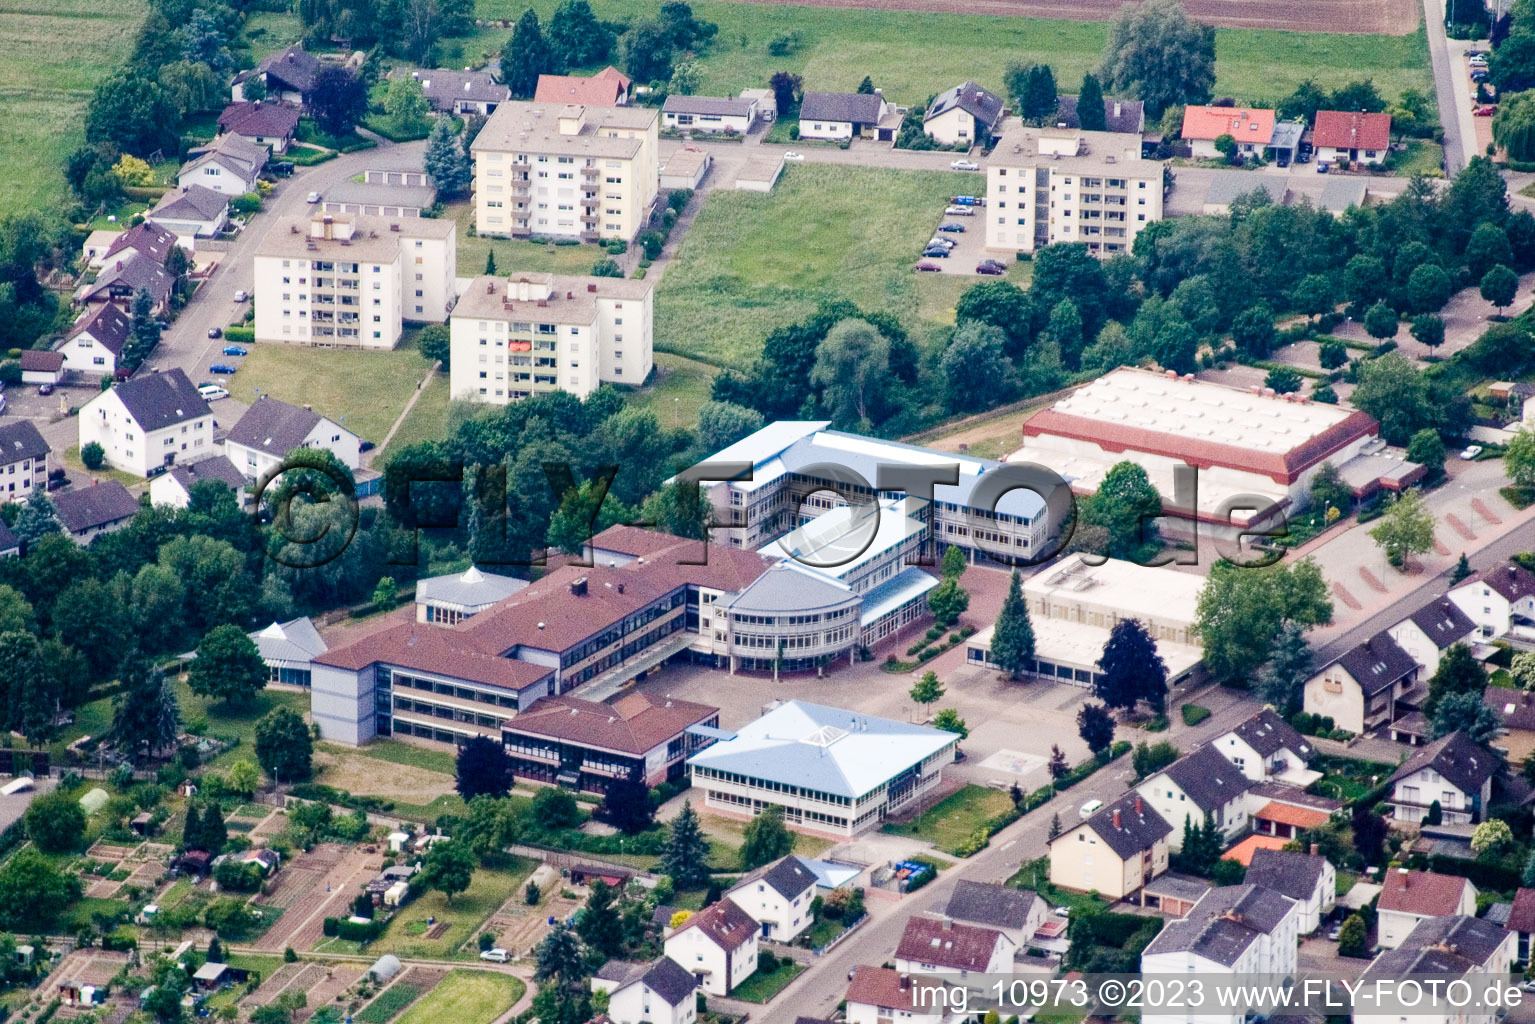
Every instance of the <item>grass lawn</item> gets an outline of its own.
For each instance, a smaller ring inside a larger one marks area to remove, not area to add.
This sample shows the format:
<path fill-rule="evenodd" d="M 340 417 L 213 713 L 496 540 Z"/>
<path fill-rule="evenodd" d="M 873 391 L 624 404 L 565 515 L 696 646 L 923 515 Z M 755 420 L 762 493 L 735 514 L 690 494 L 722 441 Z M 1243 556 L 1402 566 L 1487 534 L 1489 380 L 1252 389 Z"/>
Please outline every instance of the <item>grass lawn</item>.
<path fill-rule="evenodd" d="M 247 705 L 231 705 L 207 699 L 191 692 L 184 680 L 177 679 L 174 684 L 184 724 L 198 724 L 199 718 L 206 721 L 208 734 L 225 738 L 239 737 L 240 743 L 208 763 L 212 766 L 222 768 L 239 759 L 254 759 L 253 747 L 257 722 L 268 713 L 282 706 L 304 717 L 308 713 L 309 695 L 304 693 L 270 690 L 263 690 Z"/>
<path fill-rule="evenodd" d="M 87 474 L 94 480 L 115 480 L 129 487 L 139 486 L 145 484 L 145 479 L 134 474 L 104 465 L 101 469 L 93 471 L 86 469 L 80 458 L 79 444 L 69 446 L 64 453 L 64 462 L 69 469 Z"/>
<path fill-rule="evenodd" d="M 833 920 L 822 915 L 803 934 L 809 946 L 814 949 L 822 948 L 847 930 L 847 923 L 840 920 Z"/>
<path fill-rule="evenodd" d="M 999 94 L 1007 62 L 1049 63 L 1063 92 L 1075 92 L 1083 74 L 1099 64 L 1107 35 L 1107 23 L 969 15 L 697 0 L 692 6 L 696 15 L 720 26 L 716 40 L 700 58 L 699 95 L 734 95 L 746 87 L 764 87 L 774 70 L 797 72 L 817 89 L 853 91 L 866 73 L 897 104 L 921 103 L 951 84 L 957 69 Z M 1281 98 L 1308 76 L 1325 89 L 1368 76 L 1385 97 L 1394 98 L 1405 87 L 1430 88 L 1426 46 L 1421 28 L 1413 35 L 1397 37 L 1225 29 L 1216 30 L 1217 78 L 1215 93 L 1249 101 Z M 597 18 L 634 22 L 655 17 L 663 0 L 591 0 Z M 559 0 L 479 0 L 478 17 L 515 20 L 530 5 L 545 25 Z M 466 54 L 499 47 L 509 32 L 498 30 L 479 34 L 463 46 Z M 797 33 L 802 43 L 794 53 L 778 58 L 767 52 L 770 40 L 786 33 Z"/>
<path fill-rule="evenodd" d="M 701 812 L 700 821 L 704 834 L 711 842 L 712 851 L 709 863 L 724 870 L 735 870 L 738 865 L 739 849 L 744 840 L 744 831 L 748 822 Z M 807 857 L 818 857 L 826 852 L 835 843 L 830 839 L 794 832 L 793 853 Z"/>
<path fill-rule="evenodd" d="M 700 407 L 710 400 L 712 384 L 719 371 L 709 364 L 670 353 L 656 352 L 654 356 L 655 368 L 649 384 L 632 392 L 629 405 L 653 410 L 664 427 L 684 424 L 697 424 Z"/>
<path fill-rule="evenodd" d="M 945 199 L 972 184 L 961 172 L 935 172 L 808 164 L 788 167 L 774 193 L 716 192 L 707 199 L 684 238 L 676 262 L 666 272 L 656 293 L 655 348 L 727 366 L 745 367 L 755 358 L 766 335 L 775 328 L 807 317 L 822 298 L 844 297 L 868 309 L 896 313 L 919 341 L 928 333 L 920 319 L 925 285 L 911 269 L 940 218 Z M 924 303 L 930 314 L 943 304 L 952 323 L 952 300 Z"/>
<path fill-rule="evenodd" d="M 358 1013 L 356 1019 L 364 1024 L 386 1024 L 417 999 L 420 995 L 420 989 L 404 982 L 393 985 L 381 993 Z"/>
<path fill-rule="evenodd" d="M 512 858 L 506 867 L 476 869 L 469 890 L 455 896 L 450 904 L 442 893 L 433 891 L 416 898 L 390 922 L 383 934 L 374 944 L 378 949 L 386 949 L 403 958 L 442 958 L 452 956 L 465 944 L 483 921 L 515 893 L 519 893 L 535 865 L 532 860 Z M 428 939 L 424 934 L 412 935 L 429 917 L 449 925 L 438 938 Z M 491 1021 L 497 1014 L 471 1016 L 446 1012 L 439 1007 L 427 1020 L 442 1018 L 457 1021 Z M 430 998 L 418 1004 L 412 1013 L 425 1012 Z M 447 982 L 430 997 L 435 998 Z"/>
<path fill-rule="evenodd" d="M 292 404 L 311 404 L 317 411 L 337 421 L 367 441 L 381 442 L 430 367 L 407 335 L 394 351 L 330 350 L 284 345 L 254 345 L 226 386 L 231 394 L 248 403 L 266 393 Z"/>
<path fill-rule="evenodd" d="M 449 375 L 444 371 L 439 371 L 426 386 L 390 442 L 389 450 L 425 441 L 446 439 L 450 432 L 451 412 Z"/>
<path fill-rule="evenodd" d="M 1006 792 L 971 784 L 965 786 L 907 823 L 886 825 L 883 830 L 889 833 L 911 836 L 928 840 L 941 849 L 952 848 L 965 840 L 985 821 L 1011 808 L 1011 800 Z"/>
<path fill-rule="evenodd" d="M 487 252 L 494 251 L 497 274 L 504 275 L 512 271 L 527 271 L 587 275 L 597 261 L 608 257 L 607 250 L 595 244 L 557 245 L 518 240 L 470 236 L 470 229 L 474 224 L 474 208 L 469 202 L 458 202 L 446 205 L 442 215 L 444 219 L 456 219 L 458 223 L 457 246 L 458 276 L 472 278 L 485 272 Z"/>
<path fill-rule="evenodd" d="M 489 1024 L 517 1002 L 525 992 L 525 984 L 518 978 L 488 971 L 459 970 L 450 971 L 440 984 L 412 1007 L 400 1020 L 401 1024 L 437 1024 L 442 1021 L 450 1021 L 456 1024 Z"/>
<path fill-rule="evenodd" d="M 1407 141 L 1408 149 L 1394 165 L 1396 173 L 1402 176 L 1410 176 L 1418 174 L 1431 175 L 1442 175 L 1443 146 L 1430 140 L 1414 140 Z"/>
<path fill-rule="evenodd" d="M 429 749 L 397 740 L 379 739 L 357 748 L 345 747 L 337 750 L 393 763 L 411 766 L 452 776 L 456 775 L 456 759 L 454 754 L 444 750 Z"/>
<path fill-rule="evenodd" d="M 765 974 L 760 970 L 753 974 L 733 990 L 731 994 L 732 998 L 749 1003 L 767 1003 L 787 986 L 793 979 L 806 970 L 805 966 L 791 962 L 781 962 L 779 967 L 771 973 Z"/>
<path fill-rule="evenodd" d="M 254 10 L 247 15 L 244 34 L 253 62 L 257 62 L 269 54 L 276 52 L 299 40 L 302 35 L 302 23 L 296 13 Z"/>
<path fill-rule="evenodd" d="M 84 140 L 84 108 L 98 81 L 129 54 L 135 34 L 148 8 L 144 0 L 22 0 L 0 8 L 0 178 L 6 185 L 0 192 L 0 215 L 40 210 L 58 210 L 68 202 L 68 190 L 62 174 L 66 157 Z"/>
<path fill-rule="evenodd" d="M 1070 907 L 1073 912 L 1107 910 L 1111 903 L 1096 895 L 1058 888 L 1048 881 L 1049 867 L 1047 857 L 1037 862 L 1025 862 L 1015 874 L 1007 880 L 1006 884 L 1019 889 L 1035 891 L 1053 907 L 1064 906 Z"/>

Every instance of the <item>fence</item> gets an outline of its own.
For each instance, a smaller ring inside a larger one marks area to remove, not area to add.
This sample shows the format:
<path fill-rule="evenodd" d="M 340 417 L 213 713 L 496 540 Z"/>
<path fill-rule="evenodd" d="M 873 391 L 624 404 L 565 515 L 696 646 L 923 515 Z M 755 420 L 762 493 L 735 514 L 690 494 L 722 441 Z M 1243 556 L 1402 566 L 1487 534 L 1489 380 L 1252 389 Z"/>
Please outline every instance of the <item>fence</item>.
<path fill-rule="evenodd" d="M 648 886 L 653 885 L 656 879 L 654 875 L 625 864 L 596 855 L 568 851 L 532 844 L 514 844 L 506 848 L 511 854 L 540 860 L 555 867 L 566 868 L 583 865 L 612 868 L 620 870 L 631 876 L 639 879 Z"/>

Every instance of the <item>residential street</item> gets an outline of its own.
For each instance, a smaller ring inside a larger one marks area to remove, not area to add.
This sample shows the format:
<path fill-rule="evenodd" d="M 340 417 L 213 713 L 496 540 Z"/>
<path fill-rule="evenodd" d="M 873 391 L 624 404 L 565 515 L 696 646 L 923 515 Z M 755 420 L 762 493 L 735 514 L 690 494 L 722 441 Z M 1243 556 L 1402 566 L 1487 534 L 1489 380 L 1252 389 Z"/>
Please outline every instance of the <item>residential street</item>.
<path fill-rule="evenodd" d="M 1440 122 L 1444 130 L 1444 164 L 1447 174 L 1452 176 L 1467 165 L 1467 146 L 1474 144 L 1475 134 L 1468 102 L 1463 101 L 1456 86 L 1461 59 L 1466 43 L 1448 40 L 1444 28 L 1445 7 L 1444 0 L 1423 0 L 1423 10 Z"/>

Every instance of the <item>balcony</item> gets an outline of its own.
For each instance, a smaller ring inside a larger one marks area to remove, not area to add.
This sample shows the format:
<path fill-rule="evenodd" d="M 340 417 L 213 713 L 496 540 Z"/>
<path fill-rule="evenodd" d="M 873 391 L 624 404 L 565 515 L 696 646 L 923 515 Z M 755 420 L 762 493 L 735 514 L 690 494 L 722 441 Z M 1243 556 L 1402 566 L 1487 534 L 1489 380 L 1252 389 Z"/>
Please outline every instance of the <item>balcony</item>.
<path fill-rule="evenodd" d="M 525 172 L 530 170 L 531 165 L 529 160 L 522 158 L 517 158 L 512 161 L 510 165 L 514 171 L 521 171 Z"/>
<path fill-rule="evenodd" d="M 523 181 L 514 181 L 510 186 L 510 191 L 512 195 L 525 197 L 529 195 L 531 190 L 531 182 L 525 180 Z"/>
<path fill-rule="evenodd" d="M 597 207 L 600 202 L 600 198 L 594 195 L 581 197 L 580 204 L 583 208 L 591 209 Z"/>
<path fill-rule="evenodd" d="M 583 213 L 580 218 L 583 224 L 595 225 L 599 219 L 597 214 L 594 211 L 589 213 Z"/>
<path fill-rule="evenodd" d="M 594 166 L 582 167 L 581 171 L 583 178 L 595 181 L 599 174 L 599 169 Z"/>
<path fill-rule="evenodd" d="M 598 232 L 594 230 L 583 230 L 579 236 L 582 241 L 587 242 L 596 242 L 599 238 Z"/>

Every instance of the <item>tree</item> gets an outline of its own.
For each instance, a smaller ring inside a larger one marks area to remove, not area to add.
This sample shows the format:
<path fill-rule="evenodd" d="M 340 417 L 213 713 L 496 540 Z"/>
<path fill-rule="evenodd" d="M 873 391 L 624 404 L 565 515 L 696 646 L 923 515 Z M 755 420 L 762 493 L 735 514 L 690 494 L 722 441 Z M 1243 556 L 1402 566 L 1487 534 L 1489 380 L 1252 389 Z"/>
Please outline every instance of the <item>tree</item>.
<path fill-rule="evenodd" d="M 1385 840 L 1389 832 L 1389 827 L 1384 819 L 1365 804 L 1358 804 L 1353 809 L 1351 822 L 1355 849 L 1366 866 L 1378 865 L 1381 861 Z"/>
<path fill-rule="evenodd" d="M 484 274 L 488 276 L 495 276 L 497 272 L 493 248 L 487 248 L 487 256 Z"/>
<path fill-rule="evenodd" d="M 1474 831 L 1470 843 L 1472 850 L 1480 857 L 1494 858 L 1514 843 L 1512 831 L 1506 822 L 1498 819 L 1490 819 L 1479 824 Z"/>
<path fill-rule="evenodd" d="M 672 58 L 675 50 L 672 35 L 665 25 L 655 21 L 644 21 L 632 26 L 624 35 L 621 48 L 623 68 L 635 82 L 662 82 L 670 78 Z"/>
<path fill-rule="evenodd" d="M 740 866 L 744 872 L 776 860 L 791 853 L 794 845 L 794 837 L 784 823 L 783 808 L 774 805 L 766 808 L 745 826 L 740 854 Z"/>
<path fill-rule="evenodd" d="M 1101 86 L 1098 77 L 1090 72 L 1084 75 L 1077 99 L 1077 113 L 1080 129 L 1090 131 L 1107 131 L 1107 123 Z"/>
<path fill-rule="evenodd" d="M 1132 754 L 1132 765 L 1137 779 L 1142 779 L 1154 774 L 1175 761 L 1181 756 L 1177 746 L 1165 740 L 1152 745 L 1142 742 L 1136 745 Z"/>
<path fill-rule="evenodd" d="M 555 996 L 573 999 L 584 995 L 588 971 L 587 955 L 576 932 L 566 922 L 557 922 L 545 935 L 534 950 L 535 967 L 534 978 L 541 984 L 541 991 L 546 990 Z M 541 1015 L 541 1019 L 548 1020 L 546 1016 Z"/>
<path fill-rule="evenodd" d="M 384 102 L 386 115 L 395 134 L 415 138 L 426 132 L 431 122 L 431 110 L 419 79 L 411 75 L 399 75 L 390 83 Z"/>
<path fill-rule="evenodd" d="M 125 656 L 120 673 L 122 689 L 114 699 L 112 738 L 117 747 L 134 759 L 153 754 L 173 746 L 180 732 L 180 712 L 174 691 L 160 670 L 135 650 Z"/>
<path fill-rule="evenodd" d="M 467 801 L 479 796 L 507 797 L 513 782 L 512 764 L 501 743 L 484 736 L 475 736 L 459 747 L 456 759 L 456 790 L 463 799 Z"/>
<path fill-rule="evenodd" d="M 650 794 L 643 781 L 639 768 L 635 766 L 624 778 L 611 781 L 605 790 L 603 801 L 597 813 L 600 819 L 627 834 L 636 834 L 650 827 L 654 820 L 654 811 Z"/>
<path fill-rule="evenodd" d="M 1535 682 L 1535 655 L 1515 655 L 1512 660 L 1511 671 L 1517 681 L 1526 689 L 1530 688 L 1531 682 Z M 1450 579 L 1452 584 L 1460 582 L 1470 576 L 1473 572 L 1466 554 L 1462 552 L 1452 570 Z M 1526 657 L 1524 675 L 1519 669 L 1521 657 Z"/>
<path fill-rule="evenodd" d="M 1233 322 L 1231 329 L 1233 340 L 1244 355 L 1253 358 L 1266 358 L 1273 349 L 1276 332 L 1274 326 L 1274 312 L 1268 305 L 1260 302 L 1240 313 Z"/>
<path fill-rule="evenodd" d="M 1475 743 L 1486 746 L 1497 736 L 1501 728 L 1501 721 L 1496 711 L 1486 704 L 1482 693 L 1450 693 L 1443 696 L 1438 702 L 1431 721 L 1432 737 L 1436 739 L 1454 732 L 1462 732 Z"/>
<path fill-rule="evenodd" d="M 1348 916 L 1339 932 L 1338 951 L 1339 956 L 1353 958 L 1369 958 L 1368 937 L 1368 928 L 1362 916 L 1357 912 Z"/>
<path fill-rule="evenodd" d="M 1513 265 L 1514 257 L 1508 234 L 1499 224 L 1488 221 L 1477 225 L 1470 234 L 1464 256 L 1472 278 L 1479 279 L 1497 265 Z"/>
<path fill-rule="evenodd" d="M 1299 373 L 1288 367 L 1276 367 L 1266 372 L 1264 386 L 1278 394 L 1289 394 L 1298 392 L 1302 386 L 1302 379 Z"/>
<path fill-rule="evenodd" d="M 693 95 L 697 90 L 702 80 L 702 71 L 697 62 L 690 60 L 679 61 L 673 68 L 669 84 L 671 91 L 681 95 Z"/>
<path fill-rule="evenodd" d="M 309 730 L 298 714 L 286 708 L 278 708 L 264 716 L 256 726 L 255 749 L 261 768 L 278 784 L 307 780 L 312 772 L 312 738 Z"/>
<path fill-rule="evenodd" d="M 1027 67 L 1016 65 L 1009 67 L 1006 77 L 1009 90 L 1017 100 L 1019 105 L 1018 114 L 1026 123 L 1038 125 L 1053 119 L 1059 107 L 1057 89 L 1052 69 L 1047 65 L 1035 64 Z"/>
<path fill-rule="evenodd" d="M 556 787 L 541 787 L 532 801 L 532 813 L 534 821 L 545 830 L 554 831 L 578 826 L 583 819 L 573 795 L 567 790 Z"/>
<path fill-rule="evenodd" d="M 1442 472 L 1446 456 L 1446 449 L 1438 431 L 1432 428 L 1425 428 L 1412 435 L 1406 450 L 1406 456 L 1409 461 L 1426 466 L 1431 476 L 1436 477 Z"/>
<path fill-rule="evenodd" d="M 953 333 L 940 361 L 946 407 L 953 412 L 975 412 L 984 411 L 1005 400 L 1012 390 L 1011 372 L 1006 353 L 1006 336 L 1001 329 L 981 322 L 967 321 L 960 324 Z"/>
<path fill-rule="evenodd" d="M 1205 652 L 1205 663 L 1218 680 L 1245 680 L 1272 656 L 1282 628 L 1289 621 L 1305 628 L 1332 622 L 1332 606 L 1328 596 L 1329 587 L 1314 559 L 1307 557 L 1288 565 L 1277 564 L 1261 568 L 1242 568 L 1222 561 L 1214 564 L 1197 603 L 1196 624 Z"/>
<path fill-rule="evenodd" d="M 1408 279 L 1407 288 L 1407 296 L 1411 310 L 1416 313 L 1432 313 L 1443 307 L 1450 295 L 1452 284 L 1448 274 L 1435 263 L 1425 263 L 1414 269 Z"/>
<path fill-rule="evenodd" d="M 963 739 L 968 738 L 969 732 L 968 725 L 959 715 L 955 708 L 946 708 L 940 710 L 933 718 L 933 728 L 957 734 Z"/>
<path fill-rule="evenodd" d="M 56 791 L 35 798 L 27 808 L 24 818 L 27 837 L 43 852 L 55 854 L 78 850 L 83 843 L 87 821 L 85 814 L 73 791 Z"/>
<path fill-rule="evenodd" d="M 1503 98 L 1498 105 L 1492 121 L 1492 139 L 1498 146 L 1506 149 L 1510 159 L 1527 162 L 1535 160 L 1535 95 L 1524 90 Z"/>
<path fill-rule="evenodd" d="M 862 80 L 856 90 L 856 93 L 862 95 L 873 95 L 875 92 L 875 87 L 871 77 L 866 75 Z"/>
<path fill-rule="evenodd" d="M 0 927 L 13 931 L 41 932 L 50 927 L 69 903 L 80 896 L 82 888 L 78 875 L 61 873 L 44 854 L 35 849 L 23 848 L 0 865 Z"/>
<path fill-rule="evenodd" d="M 1435 349 L 1443 343 L 1445 334 L 1445 327 L 1444 322 L 1440 317 L 1430 314 L 1421 314 L 1412 318 L 1410 332 L 1413 338 L 1429 349 Z"/>
<path fill-rule="evenodd" d="M 1390 444 L 1405 445 L 1417 430 L 1434 425 L 1440 417 L 1427 380 L 1420 371 L 1397 351 L 1362 363 L 1357 374 L 1357 385 L 1351 398 L 1355 407 L 1377 419 L 1381 425 L 1381 434 Z"/>
<path fill-rule="evenodd" d="M 964 574 L 968 566 L 964 549 L 956 545 L 951 545 L 945 549 L 940 565 L 940 577 L 945 580 L 950 579 L 959 580 Z"/>
<path fill-rule="evenodd" d="M 1433 546 L 1434 517 L 1425 505 L 1421 496 L 1416 490 L 1407 490 L 1396 496 L 1387 507 L 1376 526 L 1369 531 L 1369 535 L 1384 552 L 1393 568 L 1403 569 L 1410 555 L 1427 553 Z"/>
<path fill-rule="evenodd" d="M 1506 265 L 1498 264 L 1490 269 L 1481 277 L 1479 289 L 1482 298 L 1492 304 L 1501 316 L 1504 310 L 1514 302 L 1519 284 L 1518 275 Z"/>
<path fill-rule="evenodd" d="M 1290 302 L 1300 312 L 1308 316 L 1315 318 L 1332 311 L 1337 301 L 1334 289 L 1334 281 L 1325 274 L 1308 274 L 1298 282 L 1289 295 Z"/>
<path fill-rule="evenodd" d="M 1314 654 L 1305 637 L 1305 629 L 1297 623 L 1287 621 L 1281 627 L 1273 645 L 1271 656 L 1256 673 L 1257 689 L 1266 703 L 1273 704 L 1283 716 L 1300 704 L 1301 688 L 1312 673 L 1314 666 Z"/>
<path fill-rule="evenodd" d="M 1052 815 L 1047 839 L 1052 841 L 1060 835 L 1062 831 L 1062 825 L 1058 811 Z"/>
<path fill-rule="evenodd" d="M 476 861 L 474 855 L 465 843 L 453 839 L 432 844 L 419 871 L 412 881 L 420 888 L 442 892 L 450 906 L 455 895 L 467 890 L 472 881 Z"/>
<path fill-rule="evenodd" d="M 195 848 L 205 850 L 215 855 L 221 853 L 228 841 L 228 832 L 221 808 L 217 802 L 210 802 L 202 818 L 197 841 Z"/>
<path fill-rule="evenodd" d="M 52 502 L 42 489 L 35 489 L 28 495 L 11 528 L 20 541 L 29 547 L 45 536 L 61 533 L 63 528 Z"/>
<path fill-rule="evenodd" d="M 322 66 L 316 75 L 310 91 L 304 96 L 305 103 L 316 123 L 323 131 L 338 138 L 352 134 L 357 121 L 367 112 L 367 86 L 357 75 L 343 66 L 327 64 Z"/>
<path fill-rule="evenodd" d="M 235 704 L 246 704 L 265 688 L 268 669 L 253 641 L 238 626 L 227 624 L 215 627 L 204 635 L 188 671 L 188 685 L 194 693 L 215 700 Z"/>
<path fill-rule="evenodd" d="M 448 368 L 451 352 L 451 338 L 449 328 L 442 324 L 429 324 L 421 329 L 417 341 L 418 347 L 422 355 L 429 360 L 439 361 L 444 369 Z"/>
<path fill-rule="evenodd" d="M 994 627 L 990 653 L 992 662 L 1012 680 L 1020 679 L 1022 673 L 1032 665 L 1035 648 L 1035 638 L 1026 603 L 1022 597 L 1020 576 L 1016 568 L 1011 575 L 1009 587 Z"/>
<path fill-rule="evenodd" d="M 1230 133 L 1222 133 L 1213 140 L 1213 147 L 1230 162 L 1236 156 L 1239 150 L 1235 139 Z"/>
<path fill-rule="evenodd" d="M 252 75 L 241 84 L 241 97 L 248 102 L 257 102 L 265 100 L 268 94 L 268 88 L 264 77 L 260 75 Z"/>
<path fill-rule="evenodd" d="M 614 33 L 595 16 L 587 0 L 565 0 L 555 10 L 549 23 L 547 37 L 549 45 L 561 65 L 574 68 L 594 66 L 608 60 L 611 56 L 615 41 Z"/>
<path fill-rule="evenodd" d="M 1505 470 L 1511 482 L 1520 487 L 1528 487 L 1535 486 L 1535 431 L 1520 429 L 1508 443 L 1504 457 Z"/>
<path fill-rule="evenodd" d="M 556 73 L 559 69 L 558 57 L 544 37 L 536 13 L 530 8 L 522 14 L 501 52 L 501 80 L 509 89 L 514 99 L 530 99 L 535 92 L 539 75 Z"/>
<path fill-rule="evenodd" d="M 243 797 L 249 798 L 255 794 L 260 785 L 260 769 L 256 763 L 248 759 L 240 759 L 231 765 L 228 774 L 228 783 L 233 792 Z"/>
<path fill-rule="evenodd" d="M 454 131 L 450 118 L 438 117 L 432 125 L 423 159 L 423 165 L 443 199 L 458 198 L 467 195 L 473 180 L 473 167 L 463 143 Z M 486 275 L 495 275 L 493 255 L 487 251 Z"/>
<path fill-rule="evenodd" d="M 708 845 L 702 834 L 697 814 L 692 810 L 691 801 L 685 801 L 682 810 L 672 823 L 660 856 L 660 867 L 679 887 L 690 888 L 696 887 L 706 882 L 710 871 L 707 865 Z"/>
<path fill-rule="evenodd" d="M 123 358 L 131 368 L 136 368 L 153 350 L 160 340 L 161 330 L 153 312 L 153 299 L 147 289 L 141 287 L 135 291 L 131 305 L 129 338 L 123 349 Z"/>
<path fill-rule="evenodd" d="M 0 584 L 0 634 L 12 632 L 32 632 L 35 628 L 34 608 L 20 592 L 7 584 Z"/>
<path fill-rule="evenodd" d="M 969 607 L 969 593 L 961 587 L 955 577 L 944 578 L 928 595 L 929 608 L 933 613 L 936 625 L 942 628 L 948 628 L 956 623 L 959 617 Z"/>
<path fill-rule="evenodd" d="M 837 425 L 852 429 L 870 429 L 881 411 L 885 386 L 890 376 L 890 348 L 888 339 L 873 325 L 864 320 L 849 319 L 840 322 L 828 333 L 818 348 L 810 376 L 811 383 L 820 392 L 822 406 Z"/>
<path fill-rule="evenodd" d="M 1441 657 L 1439 665 L 1429 682 L 1429 692 L 1423 706 L 1423 713 L 1432 719 L 1436 713 L 1439 702 L 1452 694 L 1475 694 L 1480 700 L 1487 684 L 1486 673 L 1473 655 L 1470 647 L 1463 643 L 1451 644 Z"/>
<path fill-rule="evenodd" d="M 1141 466 L 1128 460 L 1116 464 L 1108 470 L 1091 500 L 1086 502 L 1082 517 L 1085 524 L 1105 528 L 1109 541 L 1108 555 L 1118 558 L 1134 558 L 1148 548 L 1155 548 L 1160 540 L 1155 520 L 1163 514 L 1161 496 Z"/>
<path fill-rule="evenodd" d="M 774 73 L 769 80 L 769 86 L 774 93 L 776 109 L 782 117 L 797 107 L 801 96 L 802 82 L 801 76 L 780 70 Z"/>
<path fill-rule="evenodd" d="M 616 906 L 618 890 L 599 879 L 592 883 L 590 895 L 577 921 L 576 929 L 582 940 L 592 949 L 610 958 L 622 952 L 625 926 Z"/>
<path fill-rule="evenodd" d="M 910 690 L 909 695 L 914 702 L 925 708 L 942 697 L 946 691 L 939 681 L 937 674 L 929 669 Z"/>
<path fill-rule="evenodd" d="M 1149 0 L 1137 6 L 1123 8 L 1111 26 L 1106 53 L 1100 73 L 1104 83 L 1116 92 L 1132 91 L 1145 103 L 1149 116 L 1159 118 L 1168 107 L 1180 103 L 1208 103 L 1215 83 L 1215 34 L 1212 28 L 1191 22 L 1179 0 Z"/>
<path fill-rule="evenodd" d="M 1113 718 L 1102 705 L 1086 704 L 1080 709 L 1077 719 L 1080 735 L 1094 755 L 1100 755 L 1110 747 L 1113 741 L 1115 727 Z"/>
<path fill-rule="evenodd" d="M 7 731 L 21 732 L 29 741 L 42 745 L 52 740 L 56 732 L 59 681 L 50 669 L 44 646 L 32 633 L 24 631 L 0 632 L 0 698 L 5 700 L 4 710 L 0 710 L 0 722 Z"/>
<path fill-rule="evenodd" d="M 714 514 L 713 507 L 697 483 L 679 479 L 667 484 L 642 502 L 641 516 L 644 521 L 654 524 L 656 529 L 662 532 L 691 539 L 705 539 Z"/>
<path fill-rule="evenodd" d="M 1395 337 L 1399 328 L 1398 318 L 1395 311 L 1383 301 L 1377 301 L 1365 312 L 1364 325 L 1366 332 L 1372 337 L 1382 341 Z"/>
<path fill-rule="evenodd" d="M 1157 715 L 1165 710 L 1167 683 L 1167 670 L 1146 627 L 1137 619 L 1126 618 L 1115 623 L 1097 664 L 1101 671 L 1094 684 L 1095 695 L 1109 708 L 1133 710 L 1139 700 L 1145 700 Z"/>
<path fill-rule="evenodd" d="M 703 448 L 710 452 L 719 451 L 762 428 L 765 421 L 761 412 L 734 403 L 711 401 L 700 407 L 698 418 L 699 439 Z"/>
<path fill-rule="evenodd" d="M 1052 780 L 1062 778 L 1069 770 L 1069 764 L 1066 755 L 1058 744 L 1052 744 L 1051 753 L 1047 763 L 1047 768 Z"/>
<path fill-rule="evenodd" d="M 1437 800 L 1433 800 L 1430 804 L 1429 808 L 1424 819 L 1424 824 L 1431 825 L 1439 825 L 1443 823 L 1443 811 L 1441 803 Z"/>

